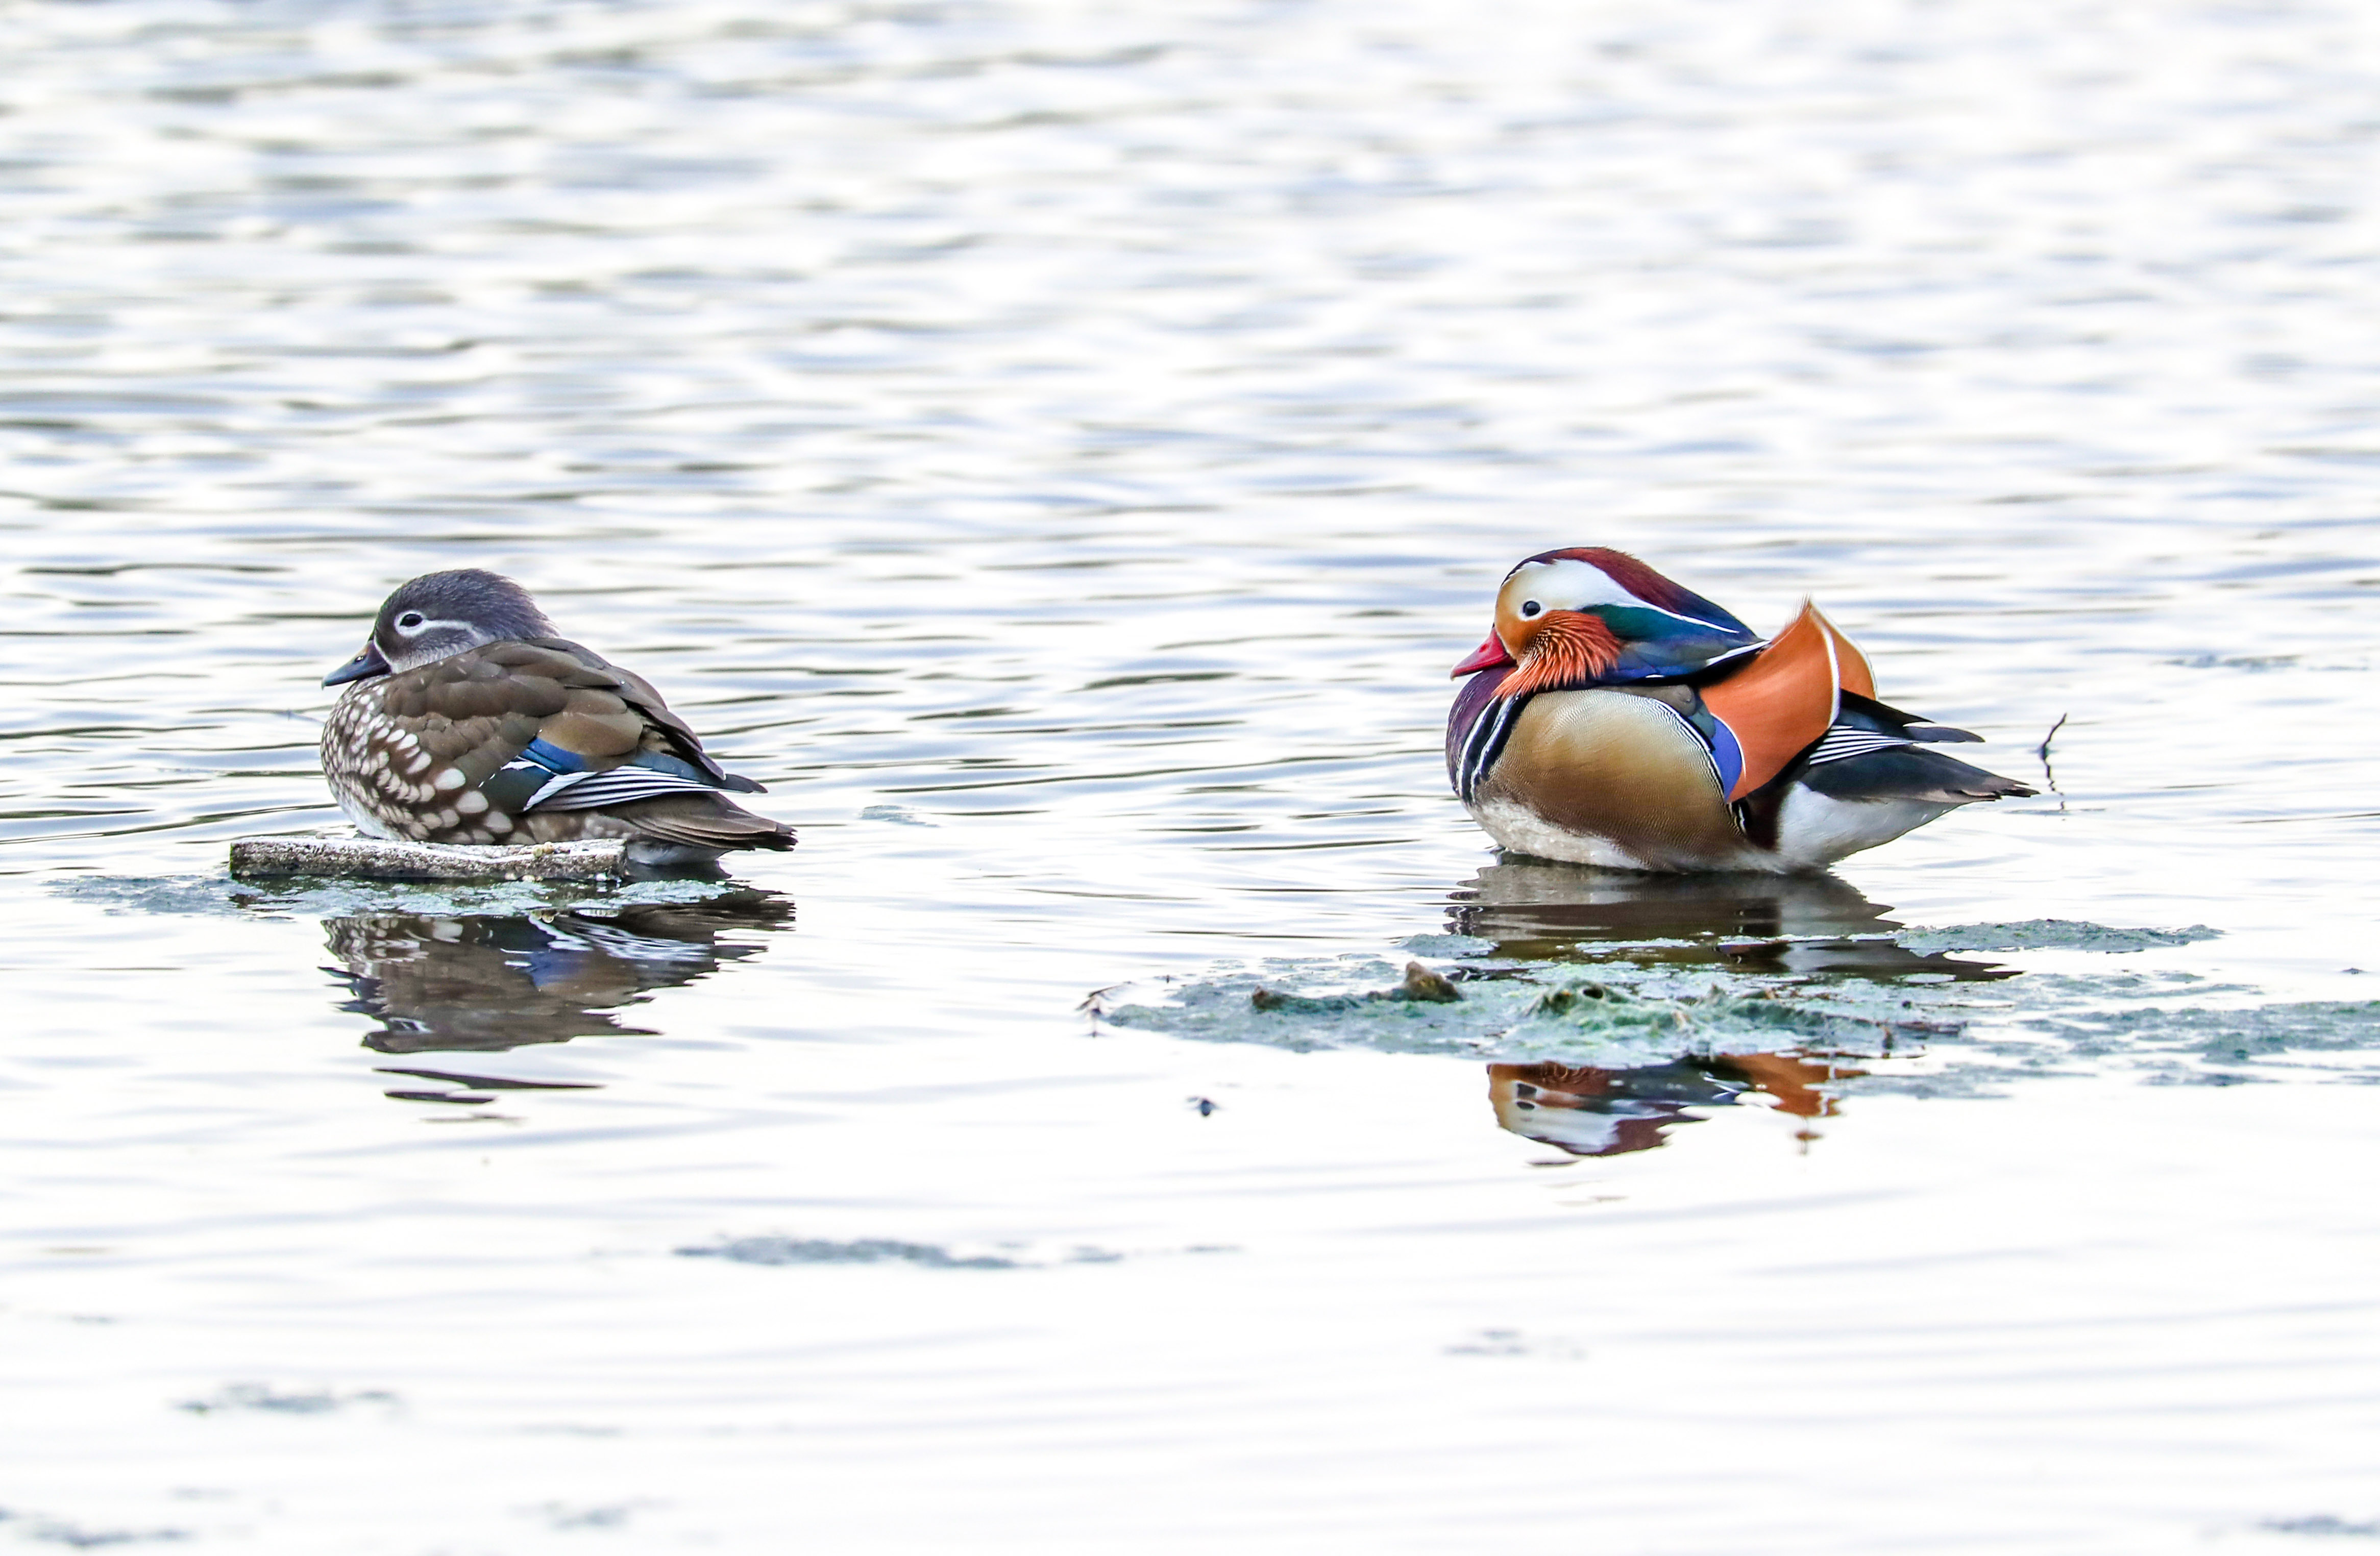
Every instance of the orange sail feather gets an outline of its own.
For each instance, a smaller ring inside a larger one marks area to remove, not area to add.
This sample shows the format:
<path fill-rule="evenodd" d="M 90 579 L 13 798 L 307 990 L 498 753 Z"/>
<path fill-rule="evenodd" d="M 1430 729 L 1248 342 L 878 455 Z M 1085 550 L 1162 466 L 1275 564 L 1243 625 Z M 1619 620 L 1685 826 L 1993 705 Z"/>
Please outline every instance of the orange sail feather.
<path fill-rule="evenodd" d="M 1873 679 L 1864 657 L 1806 601 L 1799 615 L 1740 672 L 1703 691 L 1704 702 L 1735 736 L 1742 756 L 1742 771 L 1727 796 L 1731 803 L 1759 789 L 1826 733 L 1839 712 L 1839 688 L 1872 696 Z"/>

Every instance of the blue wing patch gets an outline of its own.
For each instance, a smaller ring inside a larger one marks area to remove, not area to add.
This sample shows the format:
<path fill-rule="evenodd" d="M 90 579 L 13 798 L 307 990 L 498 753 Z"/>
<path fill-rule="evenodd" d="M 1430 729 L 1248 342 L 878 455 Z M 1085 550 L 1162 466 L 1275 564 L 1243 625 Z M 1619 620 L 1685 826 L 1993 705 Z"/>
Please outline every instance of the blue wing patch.
<path fill-rule="evenodd" d="M 1743 761 L 1742 751 L 1735 735 L 1723 721 L 1713 714 L 1710 718 L 1709 744 L 1714 763 L 1718 771 L 1720 792 L 1723 796 L 1731 794 L 1742 772 Z"/>

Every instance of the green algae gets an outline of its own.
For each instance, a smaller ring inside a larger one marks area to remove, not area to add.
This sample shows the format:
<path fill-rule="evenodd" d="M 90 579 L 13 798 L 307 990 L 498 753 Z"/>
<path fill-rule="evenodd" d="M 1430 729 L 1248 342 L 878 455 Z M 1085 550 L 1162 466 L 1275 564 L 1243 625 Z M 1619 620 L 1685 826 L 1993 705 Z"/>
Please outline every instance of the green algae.
<path fill-rule="evenodd" d="M 1760 1052 L 1853 1057 L 1885 1066 L 1860 1077 L 1856 1088 L 1933 1096 L 1989 1094 L 2019 1079 L 2120 1070 L 2158 1084 L 2228 1085 L 2314 1071 L 2328 1078 L 2380 1080 L 2380 1002 L 2266 1002 L 2252 988 L 2211 980 L 2184 969 L 2143 967 L 2096 974 L 2034 974 L 1990 985 L 1844 976 L 1791 976 L 1612 961 L 1586 968 L 1574 962 L 1529 962 L 1472 954 L 1440 965 L 1461 1002 L 1433 1005 L 1390 997 L 1397 968 L 1386 960 L 1353 957 L 1278 960 L 1172 985 L 1145 1003 L 1127 997 L 1093 1012 L 1111 1024 L 1205 1041 L 1252 1042 L 1300 1051 L 1362 1049 L 1624 1068 Z M 2209 931 L 2017 926 L 2064 949 L 2096 942 L 2111 951 L 2188 943 Z"/>
<path fill-rule="evenodd" d="M 1206 1041 L 1250 1041 L 1303 1052 L 1337 1048 L 1608 1063 L 1654 1063 L 1686 1054 L 1764 1052 L 1785 1046 L 1881 1055 L 1904 1043 L 1959 1030 L 1960 996 L 1937 987 L 1908 990 L 1853 982 L 1818 987 L 1790 979 L 1683 976 L 1666 968 L 1600 967 L 1587 979 L 1573 966 L 1481 960 L 1440 969 L 1461 999 L 1441 1003 L 1400 997 L 1399 968 L 1376 958 L 1277 960 L 1172 986 L 1166 1003 L 1099 1004 L 1094 1012 L 1110 1024 Z"/>
<path fill-rule="evenodd" d="M 2221 931 L 2201 925 L 2174 930 L 2145 928 L 2111 928 L 2083 921 L 2037 919 L 2013 922 L 1968 925 L 1903 932 L 1894 937 L 1904 949 L 1925 953 L 1951 951 L 2010 953 L 2041 950 L 2075 950 L 2110 954 L 2124 954 L 2199 942 L 2221 937 Z"/>

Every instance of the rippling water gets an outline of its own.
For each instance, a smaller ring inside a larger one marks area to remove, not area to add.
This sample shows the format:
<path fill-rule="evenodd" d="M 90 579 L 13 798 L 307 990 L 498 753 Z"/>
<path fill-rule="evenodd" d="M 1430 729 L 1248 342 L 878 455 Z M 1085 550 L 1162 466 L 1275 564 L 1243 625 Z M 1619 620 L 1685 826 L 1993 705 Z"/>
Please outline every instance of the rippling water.
<path fill-rule="evenodd" d="M 0 1540 L 409 1553 L 585 1549 L 1447 1551 L 1555 1540 L 1617 1551 L 2286 1549 L 2379 1535 L 2380 1307 L 2371 1290 L 2375 822 L 2380 28 L 2349 6 L 1195 6 L 122 4 L 15 6 L 0 96 L 0 476 L 7 963 Z M 1444 681 L 1519 555 L 1565 542 L 1623 545 L 1764 626 L 1812 594 L 1871 651 L 1889 699 L 1989 735 L 1996 767 L 2056 792 L 1956 816 L 1813 885 L 1656 887 L 1495 859 L 1443 787 Z M 334 822 L 312 755 L 322 689 L 394 582 L 456 564 L 518 576 L 568 632 L 649 674 L 804 835 L 726 894 L 231 889 L 226 840 Z M 1413 954 L 1475 975 L 1459 1007 L 1373 1001 Z M 1763 1049 L 1730 1023 L 1772 993 L 1822 1015 Z M 1621 1010 L 1718 1035 L 1649 1046 L 1580 1023 Z M 2104 948 L 2038 922 L 2216 930 Z"/>

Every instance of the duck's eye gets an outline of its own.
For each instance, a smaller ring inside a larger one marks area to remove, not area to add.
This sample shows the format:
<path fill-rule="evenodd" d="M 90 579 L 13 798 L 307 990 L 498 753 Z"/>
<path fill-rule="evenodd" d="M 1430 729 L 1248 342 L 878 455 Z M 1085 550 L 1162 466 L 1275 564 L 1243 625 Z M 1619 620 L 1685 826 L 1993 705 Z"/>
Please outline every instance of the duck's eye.
<path fill-rule="evenodd" d="M 1520 608 L 1520 614 L 1525 618 L 1533 618 L 1540 614 L 1545 607 L 1538 602 L 1533 600 L 1523 602 Z"/>
<path fill-rule="evenodd" d="M 399 630 L 410 633 L 418 630 L 423 624 L 425 619 L 419 612 L 407 612 L 397 618 L 395 624 Z"/>

